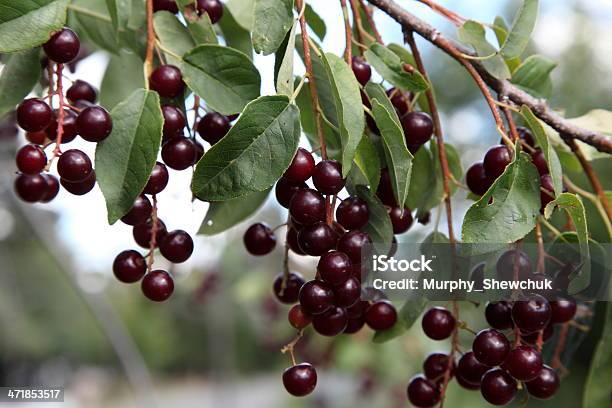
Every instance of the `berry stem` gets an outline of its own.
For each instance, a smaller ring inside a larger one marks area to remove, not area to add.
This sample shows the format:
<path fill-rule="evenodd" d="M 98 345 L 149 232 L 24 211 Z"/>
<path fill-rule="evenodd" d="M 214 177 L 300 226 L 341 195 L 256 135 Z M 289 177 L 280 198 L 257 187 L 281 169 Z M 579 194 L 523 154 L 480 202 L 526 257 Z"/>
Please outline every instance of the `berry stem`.
<path fill-rule="evenodd" d="M 155 249 L 157 245 L 156 238 L 158 227 L 159 221 L 158 223 L 157 208 L 157 200 L 156 195 L 152 195 L 152 204 L 151 221 L 152 219 L 151 233 L 149 251 L 147 259 L 147 271 L 151 273 L 154 260 L 154 255 Z"/>
<path fill-rule="evenodd" d="M 295 338 L 290 342 L 281 348 L 281 353 L 285 354 L 285 353 L 289 352 L 292 360 L 293 365 L 297 365 L 294 353 L 294 349 L 296 345 L 303 336 L 303 330 L 299 330 Z"/>
<path fill-rule="evenodd" d="M 59 99 L 58 125 L 57 130 L 56 145 L 52 155 L 57 158 L 61 153 L 61 144 L 64 131 L 64 126 L 65 110 L 64 112 L 65 103 L 63 91 L 63 77 L 62 73 L 63 69 L 63 64 L 57 64 L 56 68 L 57 80 L 57 92 Z"/>
<path fill-rule="evenodd" d="M 372 10 L 365 4 L 364 0 L 359 0 L 360 5 L 364 13 L 376 40 L 378 43 L 383 44 L 382 38 L 375 24 L 373 17 Z"/>
<path fill-rule="evenodd" d="M 149 78 L 153 70 L 153 63 L 155 40 L 155 35 L 153 21 L 153 0 L 147 0 L 146 5 L 147 31 L 147 37 L 146 54 L 144 66 L 145 83 L 147 84 L 147 90 L 149 87 Z"/>
<path fill-rule="evenodd" d="M 564 323 L 561 327 L 559 335 L 557 344 L 555 348 L 551 362 L 552 368 L 557 369 L 561 371 L 562 375 L 566 374 L 567 370 L 564 366 L 561 360 L 561 355 L 564 350 L 567 338 L 567 335 L 569 331 L 569 323 Z"/>
<path fill-rule="evenodd" d="M 368 34 L 363 27 L 359 7 L 355 0 L 350 0 L 351 11 L 352 13 L 354 25 L 356 28 L 356 34 L 357 40 L 352 40 L 357 44 L 360 55 L 364 56 L 364 49 L 361 47 L 366 47 L 363 45 L 364 41 L 364 36 L 367 36 Z"/>
<path fill-rule="evenodd" d="M 535 230 L 537 245 L 537 262 L 536 269 L 538 273 L 545 273 L 545 266 L 546 252 L 544 247 L 544 243 L 541 224 L 540 224 L 539 220 L 536 220 L 536 226 Z"/>
<path fill-rule="evenodd" d="M 341 7 L 343 15 L 345 32 L 346 45 L 344 53 L 344 57 L 346 61 L 349 66 L 351 64 L 352 54 L 352 28 L 350 23 L 346 0 L 340 0 Z"/>
<path fill-rule="evenodd" d="M 511 112 L 507 107 L 502 107 L 502 112 L 503 112 L 507 122 L 510 129 L 510 134 L 512 137 L 512 139 L 515 143 L 519 141 L 520 139 L 518 132 L 517 127 Z"/>
<path fill-rule="evenodd" d="M 448 19 L 450 21 L 456 26 L 459 27 L 465 23 L 466 19 L 460 16 L 454 12 L 430 0 L 417 0 L 426 5 L 432 9 L 432 10 Z"/>

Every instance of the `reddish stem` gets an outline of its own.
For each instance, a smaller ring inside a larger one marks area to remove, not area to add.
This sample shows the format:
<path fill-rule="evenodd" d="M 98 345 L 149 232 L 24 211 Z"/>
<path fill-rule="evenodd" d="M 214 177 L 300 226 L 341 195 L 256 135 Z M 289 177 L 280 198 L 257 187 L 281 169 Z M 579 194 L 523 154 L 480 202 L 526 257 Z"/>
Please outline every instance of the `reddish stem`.
<path fill-rule="evenodd" d="M 359 0 L 360 5 L 363 10 L 369 25 L 372 30 L 372 31 L 377 42 L 381 44 L 384 44 L 381 36 L 377 28 L 373 18 L 372 11 L 365 3 L 364 0 Z"/>
<path fill-rule="evenodd" d="M 343 14 L 345 31 L 345 36 L 346 46 L 344 54 L 344 58 L 349 66 L 351 64 L 352 54 L 352 29 L 350 24 L 348 11 L 347 7 L 346 0 L 340 0 L 340 2 Z"/>
<path fill-rule="evenodd" d="M 57 131 L 56 144 L 55 148 L 53 152 L 53 156 L 56 157 L 61 154 L 61 144 L 64 131 L 65 107 L 65 103 L 63 91 L 63 77 L 62 72 L 63 68 L 63 64 L 57 64 L 56 68 L 57 80 L 57 92 L 59 99 L 58 124 Z"/>
<path fill-rule="evenodd" d="M 151 272 L 154 261 L 154 253 L 157 246 L 157 241 L 156 237 L 158 229 L 158 225 L 159 223 L 157 213 L 157 200 L 156 195 L 153 195 L 152 198 L 153 203 L 152 204 L 151 223 L 152 221 L 151 230 L 151 234 L 149 250 L 147 262 L 147 271 Z"/>
<path fill-rule="evenodd" d="M 430 0 L 417 0 L 426 5 L 432 9 L 432 10 L 448 19 L 457 26 L 462 26 L 465 22 L 467 20 L 456 13 Z"/>
<path fill-rule="evenodd" d="M 155 35 L 153 21 L 153 0 L 147 0 L 146 5 L 147 32 L 147 43 L 146 47 L 145 68 L 145 78 L 148 85 L 148 80 L 153 69 L 154 46 L 155 44 Z"/>

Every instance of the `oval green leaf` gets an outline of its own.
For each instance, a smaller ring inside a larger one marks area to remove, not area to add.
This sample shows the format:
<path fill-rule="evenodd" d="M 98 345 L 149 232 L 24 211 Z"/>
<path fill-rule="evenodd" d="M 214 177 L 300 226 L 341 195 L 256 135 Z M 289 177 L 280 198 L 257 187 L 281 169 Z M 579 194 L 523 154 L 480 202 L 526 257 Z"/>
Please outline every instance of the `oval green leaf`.
<path fill-rule="evenodd" d="M 386 208 L 371 190 L 364 186 L 360 185 L 355 187 L 356 192 L 359 197 L 367 203 L 370 214 L 368 223 L 362 230 L 370 235 L 375 252 L 379 254 L 386 254 L 389 252 L 393 238 L 393 230 L 389 214 Z"/>
<path fill-rule="evenodd" d="M 514 21 L 506 39 L 500 50 L 501 54 L 506 58 L 514 58 L 518 57 L 523 53 L 527 46 L 531 35 L 535 27 L 538 13 L 539 0 L 523 0 L 522 6 L 520 8 L 517 13 Z"/>
<path fill-rule="evenodd" d="M 170 51 L 164 53 L 169 63 L 173 65 L 180 65 L 180 57 L 192 49 L 196 45 L 188 29 L 179 20 L 175 15 L 167 11 L 159 11 L 154 14 L 154 24 L 155 32 L 164 49 Z"/>
<path fill-rule="evenodd" d="M 245 220 L 255 213 L 264 203 L 269 195 L 270 189 L 253 192 L 246 195 L 229 200 L 220 202 L 212 202 L 208 210 L 205 218 L 199 230 L 198 234 L 209 236 L 218 234 L 227 230 Z"/>
<path fill-rule="evenodd" d="M 403 90 L 413 92 L 422 92 L 428 89 L 429 85 L 427 81 L 418 71 L 408 72 L 404 69 L 402 61 L 398 55 L 394 52 L 382 45 L 374 42 L 365 53 L 365 56 L 368 61 L 383 78 L 395 86 Z"/>
<path fill-rule="evenodd" d="M 525 60 L 516 70 L 512 76 L 512 82 L 533 95 L 539 98 L 551 98 L 553 86 L 550 76 L 551 73 L 558 64 L 549 59 L 539 55 L 532 55 Z"/>
<path fill-rule="evenodd" d="M 21 52 L 10 55 L 2 71 L 0 78 L 0 117 L 15 108 L 15 106 L 23 100 L 37 83 L 40 75 L 41 69 L 39 59 L 40 49 L 36 48 L 31 50 Z"/>
<path fill-rule="evenodd" d="M 498 50 L 487 41 L 485 29 L 483 25 L 475 21 L 469 20 L 464 23 L 458 30 L 458 36 L 460 41 L 473 47 L 479 57 L 483 57 L 482 63 L 489 72 L 495 77 L 499 79 L 508 79 L 511 75 L 510 71 L 504 59 L 499 54 Z"/>
<path fill-rule="evenodd" d="M 293 0 L 255 0 L 254 9 L 252 40 L 255 51 L 264 55 L 268 55 L 273 53 L 279 48 L 288 32 L 293 25 Z"/>

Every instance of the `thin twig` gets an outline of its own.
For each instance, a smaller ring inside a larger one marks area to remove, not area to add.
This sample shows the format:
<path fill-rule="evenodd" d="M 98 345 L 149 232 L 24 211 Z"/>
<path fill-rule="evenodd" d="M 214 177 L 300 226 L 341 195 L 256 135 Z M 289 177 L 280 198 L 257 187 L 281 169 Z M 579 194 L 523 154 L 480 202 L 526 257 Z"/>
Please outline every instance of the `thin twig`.
<path fill-rule="evenodd" d="M 426 5 L 432 9 L 432 10 L 448 19 L 457 26 L 461 26 L 465 23 L 466 19 L 438 4 L 430 0 L 417 0 Z"/>
<path fill-rule="evenodd" d="M 360 5 L 364 13 L 376 40 L 378 43 L 383 44 L 383 41 L 381 36 L 377 28 L 373 18 L 372 10 L 365 4 L 364 0 L 359 0 Z"/>
<path fill-rule="evenodd" d="M 147 272 L 151 272 L 154 261 L 154 253 L 157 246 L 157 238 L 158 226 L 159 222 L 157 214 L 157 199 L 155 194 L 152 197 L 153 204 L 152 202 L 151 224 L 150 243 L 149 247 L 149 251 L 147 259 Z"/>
<path fill-rule="evenodd" d="M 155 40 L 155 34 L 153 22 L 153 0 L 147 0 L 146 5 L 147 31 L 147 37 L 146 54 L 144 66 L 144 72 L 146 84 L 147 84 L 147 90 L 149 86 L 149 78 L 153 70 L 153 63 Z"/>
<path fill-rule="evenodd" d="M 340 0 L 341 7 L 343 15 L 345 32 L 345 39 L 346 45 L 344 55 L 345 60 L 350 66 L 352 57 L 352 28 L 351 28 L 346 0 Z"/>

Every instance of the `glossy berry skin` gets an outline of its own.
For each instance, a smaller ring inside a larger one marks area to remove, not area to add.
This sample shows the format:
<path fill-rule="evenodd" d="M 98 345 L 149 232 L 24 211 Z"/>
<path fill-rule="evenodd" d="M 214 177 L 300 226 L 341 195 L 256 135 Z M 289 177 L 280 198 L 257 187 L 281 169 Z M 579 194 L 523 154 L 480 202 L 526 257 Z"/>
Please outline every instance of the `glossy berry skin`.
<path fill-rule="evenodd" d="M 536 167 L 540 175 L 549 174 L 549 171 L 547 162 L 544 153 L 540 150 L 542 149 L 537 149 L 532 155 L 532 161 L 533 163 Z"/>
<path fill-rule="evenodd" d="M 58 179 L 53 175 L 47 173 L 43 173 L 42 176 L 45 180 L 47 185 L 46 186 L 45 192 L 39 201 L 43 203 L 47 203 L 51 201 L 58 195 L 60 187 L 60 183 Z"/>
<path fill-rule="evenodd" d="M 283 287 L 284 274 L 277 275 L 273 284 L 273 290 L 276 297 L 281 303 L 290 304 L 295 304 L 298 300 L 299 291 L 305 282 L 303 278 L 300 274 L 291 272 L 288 276 L 284 288 Z"/>
<path fill-rule="evenodd" d="M 525 343 L 531 344 L 532 345 L 536 345 L 538 341 L 541 331 L 537 331 L 532 333 L 523 335 L 521 336 L 521 340 Z M 554 333 L 554 325 L 550 322 L 543 331 L 542 340 L 544 344 L 551 338 Z"/>
<path fill-rule="evenodd" d="M 509 329 L 513 327 L 512 314 L 511 316 L 512 306 L 509 302 L 503 301 L 497 302 L 489 302 L 486 307 L 485 312 L 485 316 L 487 321 L 490 326 L 496 329 L 500 330 L 504 330 Z"/>
<path fill-rule="evenodd" d="M 346 308 L 350 307 L 354 305 L 359 301 L 361 293 L 361 286 L 359 281 L 354 277 L 350 277 L 341 284 L 333 288 L 334 293 L 335 305 L 341 307 Z"/>
<path fill-rule="evenodd" d="M 484 168 L 483 162 L 477 162 L 468 169 L 466 173 L 466 181 L 467 185 L 471 192 L 476 195 L 481 196 L 485 194 L 491 186 L 493 181 L 488 177 Z"/>
<path fill-rule="evenodd" d="M 541 354 L 535 349 L 529 346 L 519 346 L 511 350 L 502 366 L 512 377 L 520 381 L 529 381 L 535 378 L 543 367 L 543 362 Z"/>
<path fill-rule="evenodd" d="M 287 368 L 283 373 L 282 378 L 283 384 L 288 393 L 294 396 L 299 397 L 305 396 L 311 393 L 315 389 L 317 382 L 317 373 L 313 366 L 307 363 L 303 363 Z"/>
<path fill-rule="evenodd" d="M 199 13 L 206 13 L 209 15 L 210 19 L 213 24 L 217 23 L 223 16 L 223 4 L 218 0 L 197 0 L 197 9 Z"/>
<path fill-rule="evenodd" d="M 32 203 L 40 201 L 45 195 L 47 187 L 47 183 L 41 174 L 31 175 L 21 174 L 16 177 L 14 186 L 16 193 L 23 201 Z"/>
<path fill-rule="evenodd" d="M 163 163 L 157 162 L 153 169 L 150 177 L 144 189 L 143 193 L 152 195 L 157 194 L 164 190 L 168 183 L 169 177 L 168 171 L 166 167 Z"/>
<path fill-rule="evenodd" d="M 377 189 L 376 194 L 383 204 L 390 207 L 394 207 L 397 206 L 394 194 L 390 176 L 389 172 L 387 168 L 386 168 L 381 171 L 381 176 L 379 184 Z"/>
<path fill-rule="evenodd" d="M 393 229 L 393 234 L 400 234 L 404 233 L 409 230 L 413 223 L 413 219 L 410 208 L 406 208 L 402 209 L 398 207 L 392 207 L 389 213 Z"/>
<path fill-rule="evenodd" d="M 479 389 L 480 387 L 481 379 L 485 372 L 489 371 L 489 367 L 479 362 L 472 351 L 471 351 L 464 354 L 460 359 L 457 366 L 456 372 L 457 380 L 462 379 L 461 385 L 466 388 L 471 389 Z"/>
<path fill-rule="evenodd" d="M 276 184 L 275 188 L 275 192 L 276 198 L 279 204 L 285 208 L 289 208 L 290 203 L 293 196 L 298 190 L 303 189 L 307 189 L 308 187 L 305 183 L 301 183 L 295 184 L 288 180 L 284 177 L 281 177 Z"/>
<path fill-rule="evenodd" d="M 105 109 L 99 106 L 92 106 L 81 111 L 77 118 L 77 127 L 79 135 L 85 140 L 91 142 L 99 142 L 107 138 L 112 131 L 113 125 L 111 117 Z"/>
<path fill-rule="evenodd" d="M 285 172 L 283 177 L 295 184 L 304 182 L 312 176 L 315 168 L 315 162 L 312 154 L 305 149 L 299 147 L 291 163 Z"/>
<path fill-rule="evenodd" d="M 497 277 L 502 280 L 507 280 L 509 281 L 514 280 L 514 274 L 515 264 L 518 263 L 518 277 L 520 281 L 526 279 L 532 274 L 532 265 L 528 255 L 519 250 L 511 250 L 503 253 L 498 260 L 496 264 Z"/>
<path fill-rule="evenodd" d="M 17 108 L 17 122 L 20 127 L 29 132 L 35 132 L 42 131 L 50 125 L 53 119 L 53 113 L 49 105 L 42 100 L 37 98 L 31 98 L 23 101 Z"/>
<path fill-rule="evenodd" d="M 194 139 L 194 143 L 196 150 L 196 158 L 194 162 L 194 165 L 198 163 L 202 158 L 204 154 L 204 148 L 202 144 L 199 141 L 195 140 Z"/>
<path fill-rule="evenodd" d="M 498 145 L 489 149 L 485 155 L 483 162 L 484 168 L 487 175 L 492 181 L 502 175 L 506 168 L 512 162 L 512 154 L 509 148 L 504 145 Z"/>
<path fill-rule="evenodd" d="M 161 11 L 168 11 L 172 13 L 173 14 L 177 14 L 179 11 L 176 1 L 177 0 L 153 0 L 153 8 L 154 12 Z"/>
<path fill-rule="evenodd" d="M 292 198 L 289 207 L 290 216 L 300 224 L 311 225 L 317 222 L 325 220 L 325 200 L 319 192 L 311 189 L 304 189 L 296 192 Z"/>
<path fill-rule="evenodd" d="M 517 391 L 517 382 L 506 372 L 500 369 L 491 369 L 483 375 L 481 382 L 481 392 L 485 400 L 491 404 L 500 406 L 505 405 L 514 399 Z"/>
<path fill-rule="evenodd" d="M 268 254 L 273 250 L 276 244 L 276 237 L 273 231 L 265 224 L 261 223 L 257 223 L 250 226 L 244 234 L 243 241 L 247 251 L 253 255 L 259 256 Z"/>
<path fill-rule="evenodd" d="M 551 176 L 549 174 L 545 174 L 540 177 L 540 181 L 541 187 L 540 194 L 542 209 L 544 209 L 550 202 L 554 200 L 554 188 Z"/>
<path fill-rule="evenodd" d="M 427 113 L 414 111 L 406 113 L 400 120 L 404 131 L 406 141 L 408 145 L 421 145 L 430 140 L 433 134 L 433 122 L 430 116 Z"/>
<path fill-rule="evenodd" d="M 312 317 L 304 312 L 299 304 L 297 304 L 292 307 L 288 313 L 288 319 L 292 327 L 293 327 L 299 330 L 303 329 L 309 325 L 312 321 Z"/>
<path fill-rule="evenodd" d="M 417 375 L 411 379 L 407 388 L 407 396 L 412 405 L 419 408 L 428 408 L 433 407 L 439 403 L 440 399 L 440 392 L 437 386 L 423 375 Z"/>
<path fill-rule="evenodd" d="M 303 252 L 312 256 L 320 256 L 330 250 L 335 248 L 338 240 L 338 235 L 332 228 L 323 222 L 320 222 L 313 225 L 304 226 L 298 233 L 298 243 Z"/>
<path fill-rule="evenodd" d="M 430 338 L 436 340 L 442 340 L 447 338 L 451 335 L 456 323 L 455 319 L 447 309 L 440 307 L 435 307 L 430 309 L 423 315 L 422 322 L 422 327 L 425 334 Z"/>
<path fill-rule="evenodd" d="M 163 128 L 163 135 L 164 139 L 169 139 L 174 137 L 180 135 L 186 125 L 186 119 L 184 113 L 180 109 L 170 105 L 163 105 L 162 108 L 162 113 L 164 121 Z"/>
<path fill-rule="evenodd" d="M 152 231 L 152 222 L 149 220 L 147 223 L 138 225 L 133 227 L 133 237 L 136 243 L 142 248 L 149 249 L 151 245 Z M 167 234 L 167 229 L 163 221 L 158 219 L 157 229 L 155 235 L 156 239 L 155 246 L 157 247 L 163 240 Z"/>
<path fill-rule="evenodd" d="M 94 188 L 96 181 L 96 176 L 95 171 L 92 171 L 90 175 L 84 180 L 77 182 L 71 182 L 64 179 L 60 177 L 60 182 L 64 189 L 70 193 L 74 195 L 82 196 L 90 192 Z"/>
<path fill-rule="evenodd" d="M 352 275 L 352 263 L 347 255 L 339 251 L 333 250 L 322 255 L 318 262 L 317 269 L 320 276 L 324 281 L 333 286 L 339 285 L 346 281 Z"/>
<path fill-rule="evenodd" d="M 317 190 L 324 194 L 336 194 L 344 188 L 345 181 L 342 177 L 342 171 L 341 166 L 336 160 L 323 160 L 317 164 L 312 176 L 314 185 Z"/>
<path fill-rule="evenodd" d="M 342 201 L 336 210 L 336 219 L 346 230 L 354 230 L 362 228 L 368 223 L 369 217 L 369 210 L 367 204 L 359 198 L 355 196 L 351 196 Z"/>
<path fill-rule="evenodd" d="M 30 144 L 22 147 L 17 153 L 16 158 L 16 162 L 18 170 L 25 174 L 33 175 L 41 173 L 47 164 L 47 158 L 45 153 L 42 148 L 34 144 Z"/>
<path fill-rule="evenodd" d="M 534 379 L 526 383 L 526 386 L 529 394 L 536 398 L 543 400 L 549 399 L 556 394 L 560 384 L 559 378 L 556 372 L 551 367 L 544 365 L 540 371 Z"/>
<path fill-rule="evenodd" d="M 150 77 L 149 81 L 151 89 L 157 92 L 161 97 L 168 98 L 173 98 L 178 96 L 184 91 L 184 85 L 181 72 L 176 66 L 170 65 L 163 65 L 154 70 Z"/>
<path fill-rule="evenodd" d="M 118 280 L 125 283 L 134 283 L 140 281 L 145 274 L 147 266 L 144 257 L 139 252 L 132 250 L 126 250 L 118 254 L 113 263 L 113 273 Z"/>
<path fill-rule="evenodd" d="M 78 55 L 80 47 L 80 42 L 78 37 L 75 32 L 65 26 L 64 28 L 52 35 L 51 37 L 43 46 L 46 55 L 52 60 L 61 64 L 70 62 Z"/>
<path fill-rule="evenodd" d="M 175 230 L 170 232 L 164 237 L 159 246 L 161 254 L 169 261 L 176 264 L 184 262 L 190 258 L 193 252 L 194 246 L 192 238 L 186 231 L 180 230 Z"/>
<path fill-rule="evenodd" d="M 519 139 L 526 143 L 528 145 L 532 147 L 536 146 L 535 145 L 535 141 L 533 136 L 530 130 L 524 127 L 518 127 L 517 130 L 519 135 Z"/>
<path fill-rule="evenodd" d="M 554 324 L 565 323 L 573 319 L 577 309 L 577 305 L 575 300 L 571 297 L 568 296 L 566 297 L 557 296 L 555 300 L 550 302 L 551 310 L 552 313 L 550 322 Z"/>
<path fill-rule="evenodd" d="M 69 110 L 65 110 L 64 114 L 63 125 L 63 130 L 61 143 L 63 144 L 68 143 L 74 140 L 78 134 L 77 119 L 77 115 L 73 111 Z M 49 126 L 45 129 L 45 133 L 47 138 L 52 141 L 56 141 L 57 138 L 59 110 L 55 110 L 54 112 L 52 121 Z"/>
<path fill-rule="evenodd" d="M 544 329 L 551 319 L 552 313 L 551 307 L 548 301 L 540 295 L 535 294 L 523 299 L 519 300 L 514 303 L 512 310 L 512 315 L 514 323 L 522 332 L 529 333 Z"/>
<path fill-rule="evenodd" d="M 331 288 L 323 282 L 315 280 L 308 281 L 301 288 L 299 292 L 299 301 L 302 308 L 305 312 L 311 315 L 316 315 L 324 313 L 333 307 L 334 299 L 334 294 Z"/>
<path fill-rule="evenodd" d="M 156 270 L 149 273 L 142 278 L 141 288 L 144 295 L 149 299 L 156 302 L 162 302 L 168 299 L 172 294 L 174 290 L 174 283 L 172 278 L 166 271 L 160 270 Z"/>
<path fill-rule="evenodd" d="M 320 314 L 314 315 L 312 318 L 312 325 L 316 332 L 324 336 L 332 337 L 342 333 L 347 326 L 348 320 L 345 309 L 335 306 L 325 312 Z"/>
<path fill-rule="evenodd" d="M 397 322 L 397 312 L 394 306 L 389 302 L 384 300 L 380 300 L 369 306 L 365 313 L 365 323 L 372 329 L 378 331 L 388 330 Z"/>
<path fill-rule="evenodd" d="M 197 150 L 194 142 L 189 138 L 181 136 L 179 137 L 175 137 L 169 140 L 163 145 L 161 154 L 164 162 L 168 167 L 179 171 L 184 170 L 192 166 L 196 162 Z"/>
<path fill-rule="evenodd" d="M 490 367 L 498 365 L 504 362 L 510 351 L 510 343 L 504 334 L 494 329 L 486 329 L 479 332 L 474 339 L 472 349 L 477 360 L 481 363 Z"/>
<path fill-rule="evenodd" d="M 357 318 L 349 318 L 347 322 L 347 325 L 343 333 L 346 334 L 353 334 L 358 332 L 362 329 L 365 324 L 365 320 L 362 316 Z"/>
<path fill-rule="evenodd" d="M 76 149 L 72 149 L 64 152 L 60 157 L 57 163 L 57 169 L 61 178 L 69 182 L 76 183 L 86 180 L 91 174 L 93 170 L 90 158 L 82 151 Z"/>
<path fill-rule="evenodd" d="M 91 103 L 95 103 L 97 98 L 97 92 L 95 88 L 87 82 L 80 80 L 76 80 L 72 85 L 66 92 L 66 98 L 73 104 L 80 100 L 84 100 Z"/>
<path fill-rule="evenodd" d="M 295 253 L 299 255 L 306 255 L 306 254 L 301 248 L 299 244 L 298 237 L 298 230 L 292 227 L 291 227 L 287 229 L 286 240 L 287 244 L 291 250 Z"/>
<path fill-rule="evenodd" d="M 443 378 L 448 368 L 449 364 L 449 355 L 442 353 L 430 353 L 426 358 L 423 364 L 423 371 L 426 377 L 430 380 L 435 382 Z M 454 374 L 455 368 L 455 364 L 453 361 L 450 368 L 450 374 L 451 378 Z"/>
<path fill-rule="evenodd" d="M 366 233 L 358 230 L 354 230 L 346 233 L 339 238 L 337 245 L 338 250 L 348 255 L 354 265 L 362 262 L 362 260 L 366 259 L 371 248 L 372 242 L 370 236 Z"/>
<path fill-rule="evenodd" d="M 47 135 L 45 131 L 41 131 L 37 132 L 26 132 L 25 135 L 26 140 L 32 144 L 41 145 L 45 144 L 47 137 Z"/>
<path fill-rule="evenodd" d="M 369 81 L 372 73 L 370 65 L 365 62 L 361 57 L 353 56 L 351 62 L 351 67 L 354 74 L 358 82 L 364 87 Z"/>
<path fill-rule="evenodd" d="M 404 116 L 408 112 L 411 102 L 411 94 L 410 94 L 399 89 L 393 87 L 386 91 L 386 92 L 398 114 L 400 117 Z"/>
<path fill-rule="evenodd" d="M 209 112 L 198 122 L 197 127 L 198 134 L 206 141 L 210 144 L 213 145 L 219 141 L 229 132 L 231 125 L 227 117 L 217 112 Z"/>
<path fill-rule="evenodd" d="M 124 215 L 120 220 L 126 224 L 133 226 L 146 223 L 146 221 L 150 218 L 152 211 L 152 206 L 150 201 L 146 196 L 140 195 L 142 196 L 137 197 L 132 207 L 129 212 Z"/>

